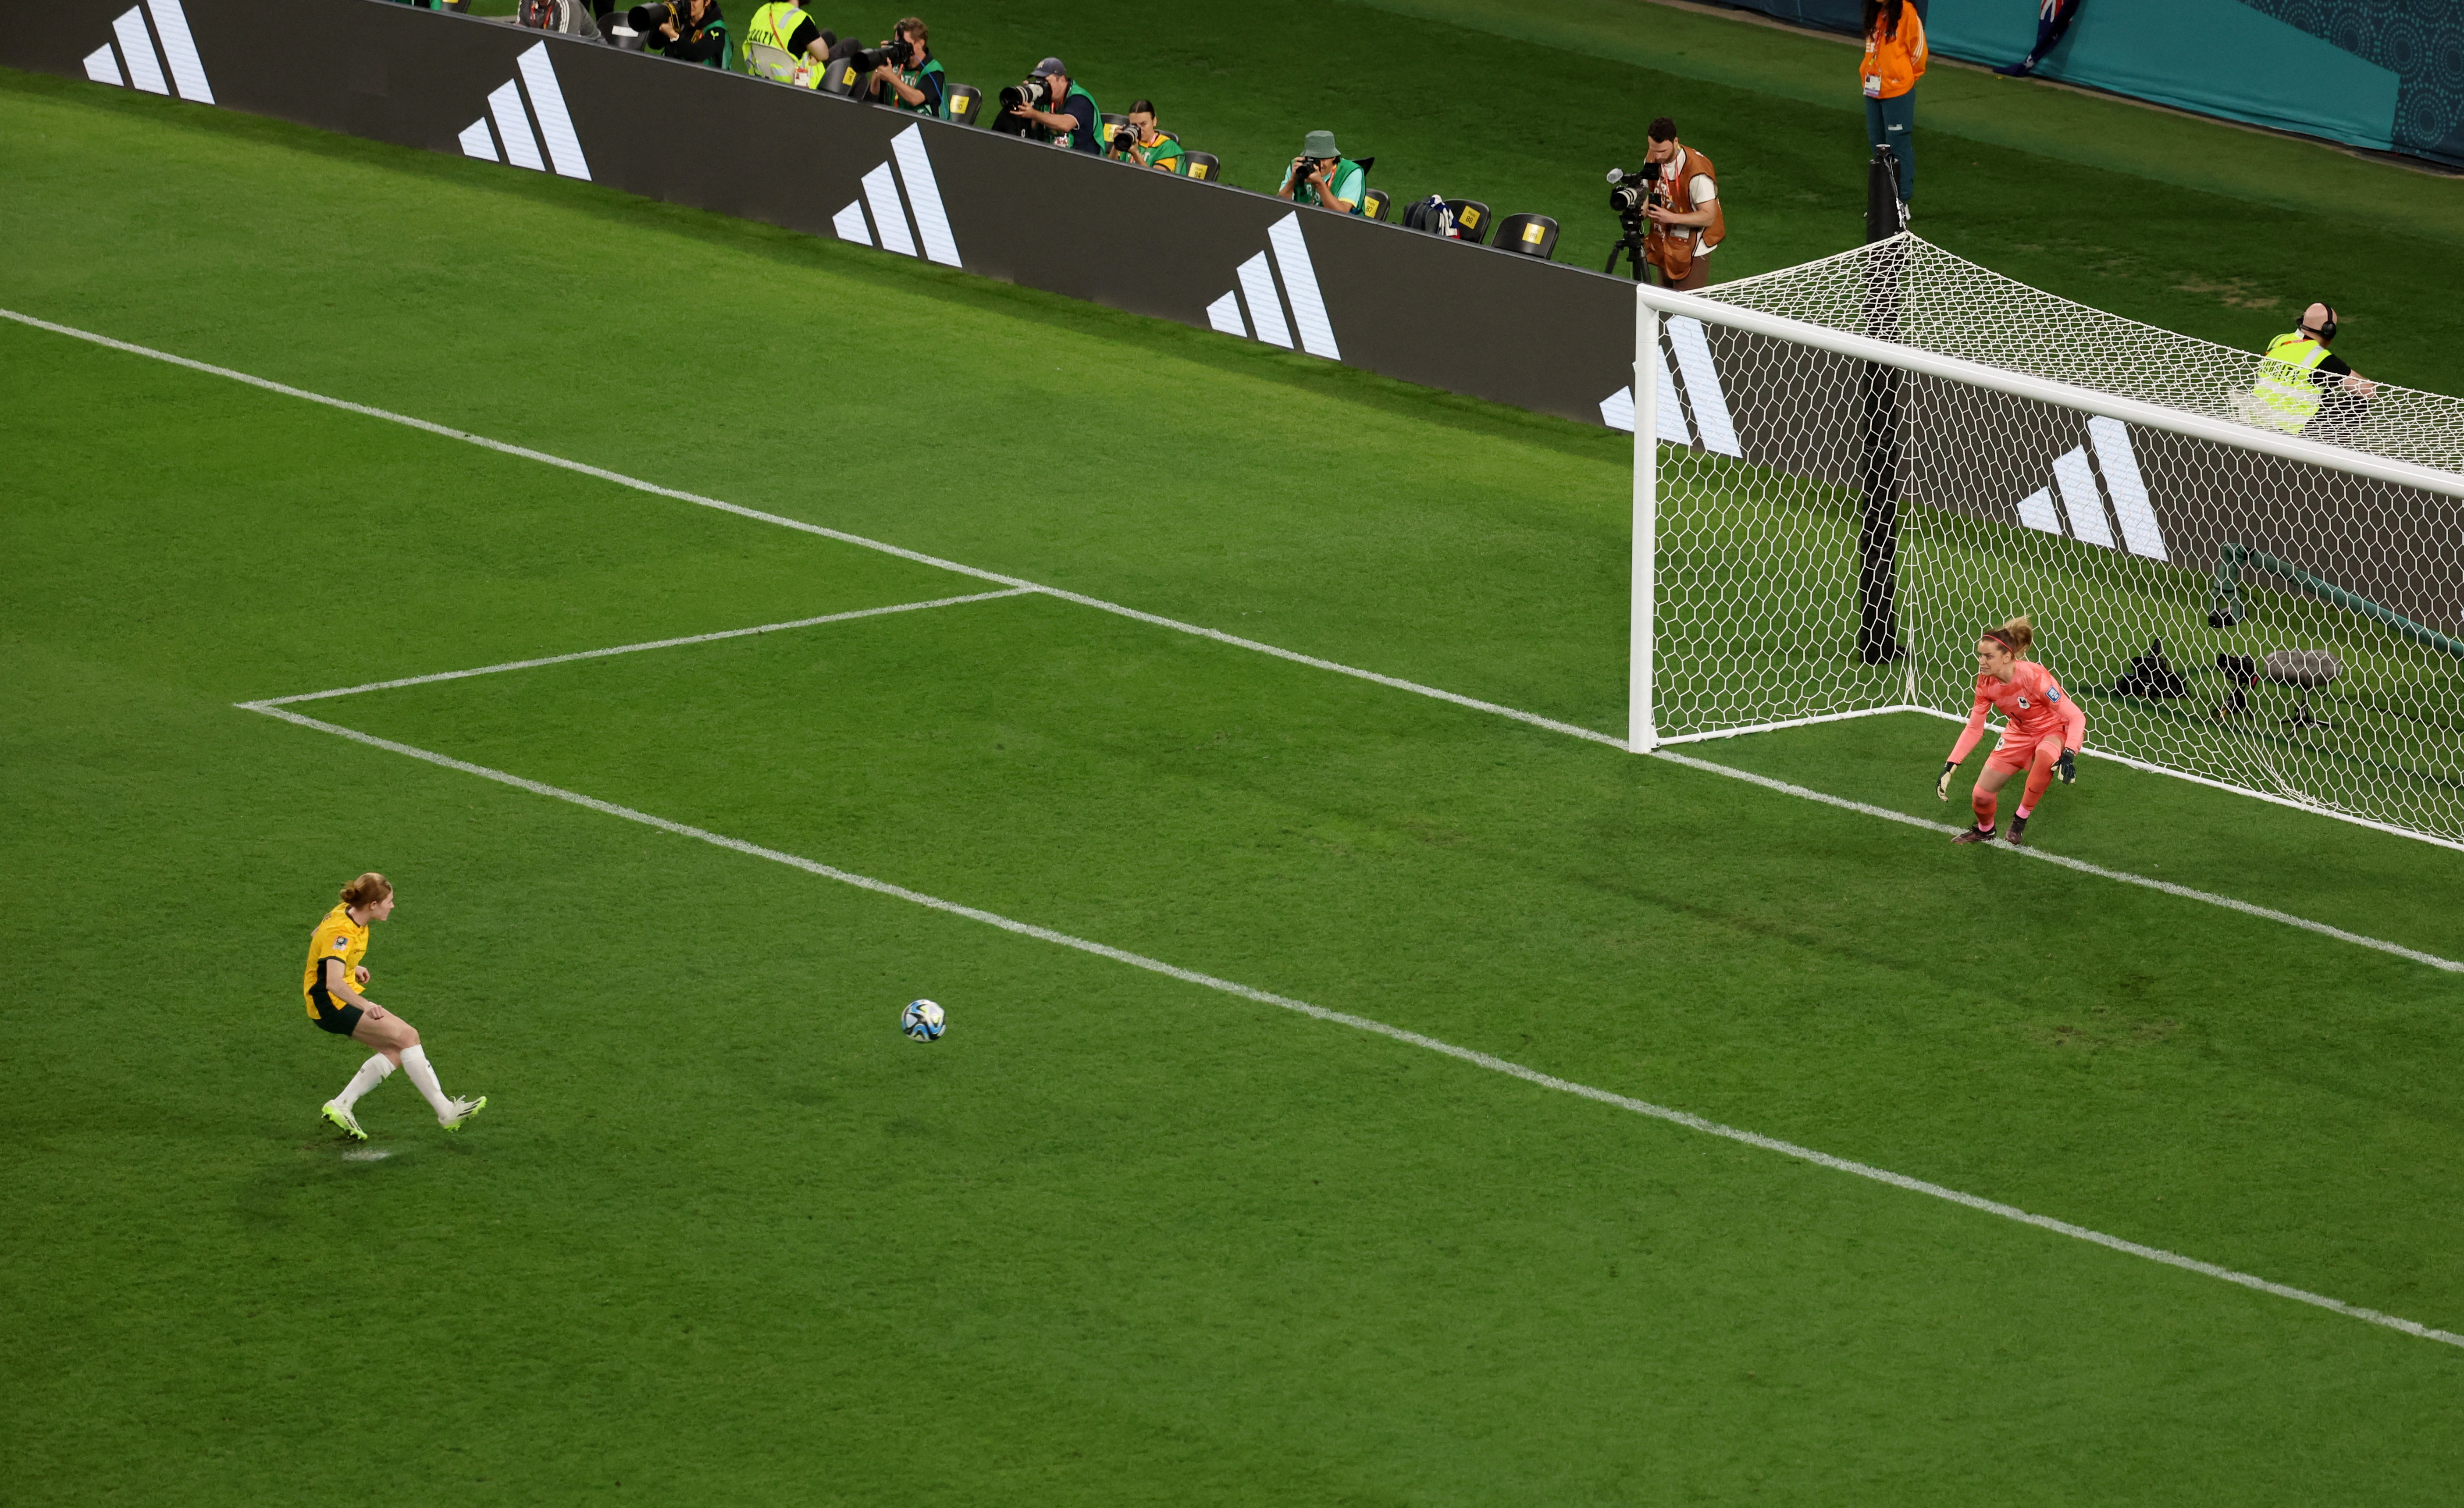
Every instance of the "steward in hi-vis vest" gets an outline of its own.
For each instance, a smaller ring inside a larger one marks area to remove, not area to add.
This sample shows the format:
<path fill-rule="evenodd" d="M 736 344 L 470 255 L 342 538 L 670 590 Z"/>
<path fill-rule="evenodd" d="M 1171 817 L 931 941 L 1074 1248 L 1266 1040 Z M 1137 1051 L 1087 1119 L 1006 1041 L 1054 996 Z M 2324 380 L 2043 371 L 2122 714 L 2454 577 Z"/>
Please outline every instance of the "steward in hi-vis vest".
<path fill-rule="evenodd" d="M 2318 413 L 2323 401 L 2314 373 L 2330 353 L 2306 331 L 2299 330 L 2274 338 L 2267 350 L 2253 389 L 2261 421 L 2287 433 L 2299 433 Z"/>
<path fill-rule="evenodd" d="M 2351 366 L 2328 350 L 2339 327 L 2333 306 L 2318 303 L 2306 309 L 2299 328 L 2273 339 L 2259 365 L 2243 413 L 2254 422 L 2291 435 L 2309 431 L 2317 438 L 2336 439 L 2365 418 L 2375 385 L 2353 373 Z"/>
<path fill-rule="evenodd" d="M 772 0 L 755 11 L 745 32 L 745 53 L 749 71 L 759 76 L 810 88 L 818 88 L 832 37 L 819 27 L 794 0 Z M 753 52 L 756 47 L 773 50 L 788 60 L 783 66 L 774 58 L 764 58 Z"/>

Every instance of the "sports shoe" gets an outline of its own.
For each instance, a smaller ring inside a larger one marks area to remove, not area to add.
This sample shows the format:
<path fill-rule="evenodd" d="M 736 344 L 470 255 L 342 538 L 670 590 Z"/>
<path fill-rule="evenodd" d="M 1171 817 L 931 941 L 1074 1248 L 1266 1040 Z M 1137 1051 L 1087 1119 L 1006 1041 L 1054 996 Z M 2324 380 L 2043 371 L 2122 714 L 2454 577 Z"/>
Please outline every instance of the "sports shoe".
<path fill-rule="evenodd" d="M 484 1095 L 474 1100 L 454 1100 L 455 1113 L 450 1117 L 440 1117 L 439 1122 L 442 1128 L 450 1132 L 458 1130 L 486 1107 L 488 1101 Z"/>
<path fill-rule="evenodd" d="M 348 1139 L 358 1142 L 365 1142 L 368 1138 L 350 1109 L 345 1107 L 338 1101 L 328 1101 L 321 1108 L 322 1119 L 334 1126 Z"/>
<path fill-rule="evenodd" d="M 1956 844 L 1990 842 L 1997 836 L 1994 830 L 1970 826 L 1964 829 L 1950 841 Z"/>
<path fill-rule="evenodd" d="M 2014 816 L 2007 836 L 2008 841 L 2014 845 L 2024 845 L 2022 834 L 2028 819 Z"/>

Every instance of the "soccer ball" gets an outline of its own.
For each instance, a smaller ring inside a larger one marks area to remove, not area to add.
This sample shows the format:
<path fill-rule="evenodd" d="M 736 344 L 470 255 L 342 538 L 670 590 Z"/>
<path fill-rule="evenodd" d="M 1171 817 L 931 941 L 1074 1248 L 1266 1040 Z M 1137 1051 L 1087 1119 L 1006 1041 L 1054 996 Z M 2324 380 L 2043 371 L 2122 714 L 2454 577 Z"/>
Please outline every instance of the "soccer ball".
<path fill-rule="evenodd" d="M 945 1031 L 945 1017 L 942 1008 L 929 999 L 918 999 L 907 1005 L 901 1013 L 900 1029 L 912 1038 L 926 1042 L 937 1040 Z"/>

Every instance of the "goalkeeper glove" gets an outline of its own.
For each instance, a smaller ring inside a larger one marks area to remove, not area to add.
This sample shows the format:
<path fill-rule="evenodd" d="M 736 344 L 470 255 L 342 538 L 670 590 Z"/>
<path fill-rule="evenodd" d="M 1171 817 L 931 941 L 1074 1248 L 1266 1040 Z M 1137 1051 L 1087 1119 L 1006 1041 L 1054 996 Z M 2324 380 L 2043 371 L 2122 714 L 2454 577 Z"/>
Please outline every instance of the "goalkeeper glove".
<path fill-rule="evenodd" d="M 2056 772 L 2064 785 L 2075 784 L 2076 773 L 2073 750 L 2064 749 L 2056 762 Z"/>
<path fill-rule="evenodd" d="M 1937 783 L 1937 798 L 1945 801 L 1948 800 L 1948 793 L 1951 776 L 1957 768 L 1956 761 L 1946 760 L 1940 776 Z"/>

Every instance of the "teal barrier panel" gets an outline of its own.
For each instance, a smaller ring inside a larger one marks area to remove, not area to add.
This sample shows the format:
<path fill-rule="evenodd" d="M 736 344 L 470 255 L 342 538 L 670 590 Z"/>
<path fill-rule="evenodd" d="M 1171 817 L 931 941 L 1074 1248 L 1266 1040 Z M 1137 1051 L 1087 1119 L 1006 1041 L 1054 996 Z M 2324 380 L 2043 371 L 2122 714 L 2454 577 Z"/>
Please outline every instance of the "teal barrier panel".
<path fill-rule="evenodd" d="M 2377 149 L 2464 163 L 2464 5 L 2455 0 L 2404 0 L 2374 5 L 2290 0 L 2085 0 L 2076 23 L 2037 72 L 2040 76 L 2202 113 Z M 2016 61 L 2035 44 L 2037 0 L 1932 0 L 1926 11 L 1930 45 L 1937 54 L 1994 66 Z"/>

